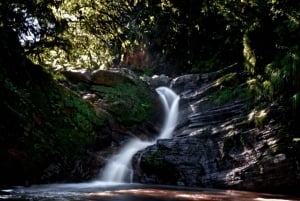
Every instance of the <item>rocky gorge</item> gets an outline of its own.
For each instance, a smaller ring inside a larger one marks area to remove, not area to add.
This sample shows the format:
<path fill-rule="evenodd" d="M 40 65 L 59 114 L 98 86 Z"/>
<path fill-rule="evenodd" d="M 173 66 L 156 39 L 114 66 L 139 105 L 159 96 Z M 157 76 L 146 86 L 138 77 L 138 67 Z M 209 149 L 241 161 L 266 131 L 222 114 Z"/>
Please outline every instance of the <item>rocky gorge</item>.
<path fill-rule="evenodd" d="M 298 176 L 299 170 L 297 156 L 290 154 L 290 146 L 288 140 L 284 136 L 286 129 L 282 123 L 285 109 L 277 105 L 272 105 L 260 111 L 249 109 L 249 100 L 235 98 L 227 103 L 219 106 L 206 106 L 210 100 L 204 94 L 215 85 L 215 80 L 208 84 L 200 74 L 196 76 L 201 84 L 193 89 L 188 91 L 180 89 L 178 79 L 173 80 L 172 86 L 174 90 L 181 95 L 181 108 L 180 121 L 172 139 L 168 140 L 159 140 L 157 144 L 149 147 L 139 153 L 135 157 L 135 166 L 137 170 L 135 173 L 136 180 L 141 182 L 190 186 L 194 186 L 242 189 L 260 191 L 283 191 L 299 184 Z M 182 77 L 187 83 L 191 83 L 195 82 L 195 75 L 191 76 L 187 75 Z"/>
<path fill-rule="evenodd" d="M 133 158 L 134 182 L 149 184 L 164 184 L 184 186 L 223 188 L 258 191 L 283 192 L 289 192 L 299 185 L 299 168 L 296 143 L 294 138 L 288 135 L 287 108 L 276 103 L 262 107 L 256 107 L 252 96 L 247 91 L 247 83 L 243 82 L 246 73 L 242 71 L 231 71 L 236 67 L 232 66 L 225 71 L 205 74 L 188 74 L 173 78 L 164 75 L 141 78 L 153 89 L 159 86 L 168 86 L 180 96 L 180 111 L 178 123 L 172 139 L 161 139 L 156 143 L 137 153 Z M 161 113 L 158 109 L 151 124 L 157 129 L 147 130 L 143 135 L 132 133 L 128 136 L 138 136 L 144 138 L 151 138 L 158 130 Z M 118 149 L 118 145 L 109 148 L 101 152 L 97 159 L 101 169 L 107 159 Z M 114 138 L 121 145 L 127 138 L 119 132 Z M 228 97 L 220 101 L 218 98 L 225 89 L 230 89 Z M 132 80 L 139 79 L 127 70 L 127 79 L 129 73 Z M 89 77 L 83 81 L 90 84 Z M 120 81 L 125 79 L 115 79 Z"/>

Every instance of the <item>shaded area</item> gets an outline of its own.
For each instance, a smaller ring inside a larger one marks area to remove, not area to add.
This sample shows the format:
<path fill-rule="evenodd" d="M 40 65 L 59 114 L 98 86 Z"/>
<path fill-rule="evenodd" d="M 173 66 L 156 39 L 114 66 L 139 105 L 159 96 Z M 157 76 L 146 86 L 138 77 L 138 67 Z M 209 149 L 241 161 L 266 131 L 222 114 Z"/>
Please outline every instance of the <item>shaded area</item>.
<path fill-rule="evenodd" d="M 27 185 L 31 183 L 49 182 L 60 180 L 64 180 L 68 177 L 74 179 L 82 178 L 87 176 L 86 172 L 82 172 L 78 169 L 86 169 L 92 166 L 90 162 L 86 157 L 87 145 L 91 145 L 99 132 L 104 120 L 96 116 L 93 106 L 88 103 L 73 92 L 59 84 L 53 79 L 52 75 L 40 66 L 34 64 L 22 54 L 21 47 L 18 43 L 16 35 L 0 27 L 0 35 L 1 37 L 0 48 L 1 55 L 0 60 L 0 103 L 1 119 L 0 126 L 0 186 L 5 185 Z M 74 166 L 82 166 L 73 172 Z M 85 161 L 79 161 L 80 158 L 85 158 Z M 103 146 L 105 146 L 105 141 L 103 140 Z"/>

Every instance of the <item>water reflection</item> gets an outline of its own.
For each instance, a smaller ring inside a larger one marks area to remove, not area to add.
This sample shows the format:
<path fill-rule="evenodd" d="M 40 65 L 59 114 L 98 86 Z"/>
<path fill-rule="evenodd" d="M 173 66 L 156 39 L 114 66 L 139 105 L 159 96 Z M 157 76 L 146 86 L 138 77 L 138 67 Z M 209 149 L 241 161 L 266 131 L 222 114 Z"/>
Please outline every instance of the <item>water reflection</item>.
<path fill-rule="evenodd" d="M 62 184 L 40 185 L 26 188 L 24 187 L 17 187 L 13 189 L 0 190 L 0 200 L 13 201 L 91 201 L 151 201 L 192 201 L 196 200 L 203 201 L 212 201 L 216 200 L 221 201 L 300 201 L 300 197 L 295 197 L 287 195 L 283 195 L 262 193 L 249 192 L 245 191 L 196 188 L 188 188 L 172 186 L 145 185 L 139 184 L 133 184 L 98 182 L 90 182 L 92 183 Z"/>
<path fill-rule="evenodd" d="M 124 196 L 132 198 L 138 198 L 135 200 L 141 200 L 140 198 L 144 198 L 142 200 L 162 200 L 179 201 L 183 200 L 188 201 L 198 200 L 207 201 L 217 200 L 240 201 L 285 201 L 299 200 L 300 199 L 290 197 L 285 195 L 258 194 L 257 193 L 240 191 L 227 190 L 221 191 L 223 190 L 207 190 L 209 189 L 194 191 L 196 190 L 182 190 L 166 189 L 148 188 L 146 189 L 140 188 L 136 189 L 129 189 L 109 191 L 101 192 L 91 193 L 91 196 L 102 198 L 104 197 L 117 198 Z"/>

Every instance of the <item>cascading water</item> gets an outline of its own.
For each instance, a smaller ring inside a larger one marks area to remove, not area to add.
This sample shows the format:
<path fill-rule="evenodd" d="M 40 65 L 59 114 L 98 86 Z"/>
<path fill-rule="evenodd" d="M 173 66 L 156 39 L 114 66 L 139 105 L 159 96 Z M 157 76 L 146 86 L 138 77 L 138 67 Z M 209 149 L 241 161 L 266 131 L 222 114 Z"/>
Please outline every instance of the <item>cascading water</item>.
<path fill-rule="evenodd" d="M 159 94 L 163 104 L 166 116 L 163 128 L 160 134 L 157 139 L 167 139 L 172 137 L 172 133 L 174 130 L 176 126 L 178 117 L 178 109 L 179 101 L 180 97 L 170 89 L 166 87 L 160 87 L 156 89 L 157 93 Z"/>
<path fill-rule="evenodd" d="M 176 126 L 178 115 L 179 96 L 169 88 L 165 87 L 158 87 L 156 90 L 160 97 L 165 111 L 165 116 L 166 114 L 164 125 L 162 130 L 159 136 L 153 141 L 143 141 L 139 139 L 135 138 L 131 140 L 122 148 L 118 154 L 112 157 L 101 173 L 100 180 L 106 182 L 116 182 L 120 183 L 127 182 L 132 182 L 131 176 L 132 178 L 133 172 L 131 165 L 131 160 L 134 154 L 150 145 L 155 144 L 158 139 L 166 139 L 172 137 L 172 133 Z"/>

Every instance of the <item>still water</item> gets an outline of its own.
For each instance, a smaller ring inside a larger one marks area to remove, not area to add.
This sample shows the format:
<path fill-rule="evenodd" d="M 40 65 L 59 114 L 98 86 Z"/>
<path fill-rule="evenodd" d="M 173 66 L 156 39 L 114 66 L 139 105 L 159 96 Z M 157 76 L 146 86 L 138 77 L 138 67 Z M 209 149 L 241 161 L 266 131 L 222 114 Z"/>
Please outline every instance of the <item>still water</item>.
<path fill-rule="evenodd" d="M 191 201 L 195 200 L 204 201 L 282 201 L 300 201 L 300 197 L 280 194 L 273 194 L 250 192 L 245 191 L 199 188 L 189 188 L 173 186 L 168 186 L 150 185 L 101 182 L 97 181 L 95 182 L 86 183 L 66 184 L 39 185 L 28 187 L 17 187 L 10 189 L 6 189 L 0 190 L 0 200 L 13 201 Z"/>

